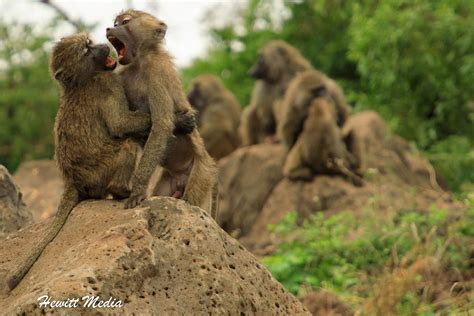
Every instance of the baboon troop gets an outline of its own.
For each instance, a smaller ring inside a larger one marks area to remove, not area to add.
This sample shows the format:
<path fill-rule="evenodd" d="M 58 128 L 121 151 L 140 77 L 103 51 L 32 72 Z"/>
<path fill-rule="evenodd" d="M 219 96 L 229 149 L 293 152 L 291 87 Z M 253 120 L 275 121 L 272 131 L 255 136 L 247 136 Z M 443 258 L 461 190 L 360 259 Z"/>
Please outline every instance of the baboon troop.
<path fill-rule="evenodd" d="M 310 180 L 317 174 L 338 174 L 361 186 L 362 151 L 359 141 L 344 124 L 350 113 L 343 91 L 333 80 L 313 67 L 295 48 L 280 40 L 269 41 L 259 52 L 255 63 L 249 74 L 256 79 L 249 106 L 241 113 L 240 106 L 234 95 L 226 89 L 221 79 L 213 75 L 200 75 L 191 82 L 189 91 L 186 96 L 171 55 L 162 47 L 168 26 L 150 14 L 135 10 L 127 10 L 117 16 L 112 27 L 106 30 L 107 38 L 116 50 L 121 67 L 117 72 L 113 72 L 117 65 L 106 44 L 93 44 L 84 32 L 63 38 L 54 47 L 51 54 L 50 70 L 53 77 L 59 83 L 60 103 L 55 122 L 55 158 L 64 180 L 65 188 L 58 210 L 49 230 L 34 248 L 24 263 L 9 275 L 7 282 L 9 289 L 13 289 L 23 278 L 48 244 L 56 237 L 74 207 L 84 199 L 126 199 L 125 208 L 135 208 L 149 193 L 177 198 L 210 211 L 211 215 L 216 215 L 218 198 L 217 167 L 214 159 L 218 160 L 230 154 L 241 145 L 246 146 L 267 142 L 281 142 L 288 152 L 282 173 L 291 180 Z M 153 173 L 160 175 L 154 184 L 150 180 Z"/>
<path fill-rule="evenodd" d="M 239 103 L 233 94 L 225 88 L 223 83 L 219 77 L 212 75 L 200 75 L 191 82 L 188 99 L 191 104 L 197 111 L 197 121 L 200 133 L 204 141 L 207 150 L 212 157 L 217 160 L 228 155 L 238 147 L 240 142 L 239 137 L 238 130 L 240 122 L 240 116 L 241 112 Z"/>

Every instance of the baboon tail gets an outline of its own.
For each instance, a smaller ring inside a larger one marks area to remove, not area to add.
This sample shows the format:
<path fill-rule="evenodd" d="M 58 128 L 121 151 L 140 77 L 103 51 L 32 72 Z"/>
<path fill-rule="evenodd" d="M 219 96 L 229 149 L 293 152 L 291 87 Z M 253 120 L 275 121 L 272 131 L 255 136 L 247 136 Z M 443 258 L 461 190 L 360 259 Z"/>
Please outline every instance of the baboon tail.
<path fill-rule="evenodd" d="M 18 266 L 7 279 L 7 284 L 10 291 L 14 289 L 18 285 L 34 264 L 48 244 L 55 238 L 63 226 L 72 210 L 79 202 L 79 194 L 73 185 L 66 184 L 65 190 L 63 194 L 56 214 L 49 230 L 46 235 L 33 250 L 24 263 Z"/>

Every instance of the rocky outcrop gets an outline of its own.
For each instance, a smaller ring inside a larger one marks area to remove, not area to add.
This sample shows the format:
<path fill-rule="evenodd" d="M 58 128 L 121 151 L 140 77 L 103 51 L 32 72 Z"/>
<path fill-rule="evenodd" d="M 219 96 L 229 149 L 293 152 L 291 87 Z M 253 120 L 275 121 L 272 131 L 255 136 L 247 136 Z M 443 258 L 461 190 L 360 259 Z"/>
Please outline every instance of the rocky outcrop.
<path fill-rule="evenodd" d="M 57 209 L 63 189 L 63 182 L 58 168 L 53 160 L 37 160 L 35 161 L 29 161 L 21 164 L 14 175 L 14 180 L 21 189 L 26 204 L 31 211 L 35 223 L 50 217 L 56 213 Z"/>
<path fill-rule="evenodd" d="M 27 226 L 33 222 L 33 218 L 22 199 L 22 194 L 19 189 L 15 184 L 8 170 L 2 165 L 0 165 L 0 236 L 16 231 L 23 227 Z"/>
<path fill-rule="evenodd" d="M 428 161 L 412 150 L 406 141 L 395 135 L 387 135 L 387 126 L 376 112 L 362 112 L 351 117 L 344 127 L 344 131 L 352 131 L 360 140 L 362 145 L 364 177 L 365 185 L 358 188 L 340 176 L 318 175 L 311 181 L 292 181 L 282 178 L 281 170 L 285 155 L 280 145 L 258 145 L 242 148 L 232 154 L 220 163 L 221 173 L 220 177 L 221 207 L 221 226 L 229 232 L 237 232 L 242 243 L 258 255 L 268 254 L 280 240 L 266 229 L 269 224 L 277 224 L 288 212 L 297 211 L 301 219 L 321 210 L 330 215 L 343 210 L 351 210 L 356 214 L 362 214 L 366 208 L 375 208 L 383 212 L 395 211 L 408 208 L 421 211 L 427 210 L 433 205 L 439 207 L 453 209 L 461 207 L 453 201 L 450 195 L 439 187 L 434 169 Z"/>
<path fill-rule="evenodd" d="M 242 315 L 296 315 L 308 313 L 300 302 L 285 290 L 257 260 L 241 244 L 226 233 L 202 210 L 175 199 L 154 197 L 146 202 L 144 207 L 124 211 L 121 201 L 85 201 L 74 209 L 64 227 L 54 241 L 50 244 L 19 286 L 7 295 L 0 298 L 1 314 L 31 314 L 43 312 L 89 314 L 164 315 L 173 314 L 184 315 L 219 314 Z M 0 242 L 0 275 L 5 274 L 24 259 L 29 249 L 48 227 L 49 221 L 45 221 L 13 234 Z M 70 309 L 41 308 L 37 299 L 45 294 L 55 301 L 98 295 L 103 301 L 113 297 L 112 303 L 123 302 L 122 308 L 93 309 L 82 306 Z"/>

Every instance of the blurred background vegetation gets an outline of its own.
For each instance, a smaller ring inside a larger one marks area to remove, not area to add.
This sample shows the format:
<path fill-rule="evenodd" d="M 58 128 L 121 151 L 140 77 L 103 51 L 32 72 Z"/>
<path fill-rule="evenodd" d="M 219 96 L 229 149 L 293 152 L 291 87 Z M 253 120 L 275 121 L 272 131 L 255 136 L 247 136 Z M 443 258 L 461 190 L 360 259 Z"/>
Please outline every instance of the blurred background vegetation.
<path fill-rule="evenodd" d="M 202 73 L 213 73 L 222 77 L 226 85 L 238 98 L 243 106 L 247 106 L 254 81 L 246 74 L 255 59 L 257 50 L 270 39 L 283 39 L 298 48 L 315 66 L 337 80 L 343 87 L 355 112 L 368 109 L 375 109 L 386 119 L 394 132 L 404 137 L 428 157 L 453 191 L 462 193 L 473 189 L 474 176 L 474 0 L 329 0 L 283 1 L 282 7 L 276 10 L 272 0 L 250 0 L 240 4 L 224 23 L 213 23 L 220 10 L 211 10 L 205 19 L 212 41 L 206 56 L 196 60 L 182 71 L 185 85 L 195 76 Z M 9 24 L 0 21 L 0 162 L 13 171 L 24 160 L 52 157 L 53 147 L 52 129 L 58 102 L 56 88 L 49 76 L 47 67 L 49 47 L 54 33 L 55 21 L 47 28 L 37 31 L 29 25 Z"/>

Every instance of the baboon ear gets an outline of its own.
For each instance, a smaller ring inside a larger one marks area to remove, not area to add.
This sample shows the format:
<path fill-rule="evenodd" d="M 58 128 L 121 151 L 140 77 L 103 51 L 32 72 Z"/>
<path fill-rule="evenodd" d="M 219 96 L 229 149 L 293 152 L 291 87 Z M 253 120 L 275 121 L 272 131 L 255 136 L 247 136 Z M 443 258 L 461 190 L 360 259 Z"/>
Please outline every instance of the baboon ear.
<path fill-rule="evenodd" d="M 63 68 L 59 68 L 59 69 L 55 71 L 54 76 L 55 79 L 59 81 L 62 81 L 64 72 L 63 73 Z"/>
<path fill-rule="evenodd" d="M 317 86 L 319 87 L 312 88 L 311 93 L 314 97 L 321 97 L 326 95 L 327 94 L 327 90 L 326 90 L 325 86 Z"/>

